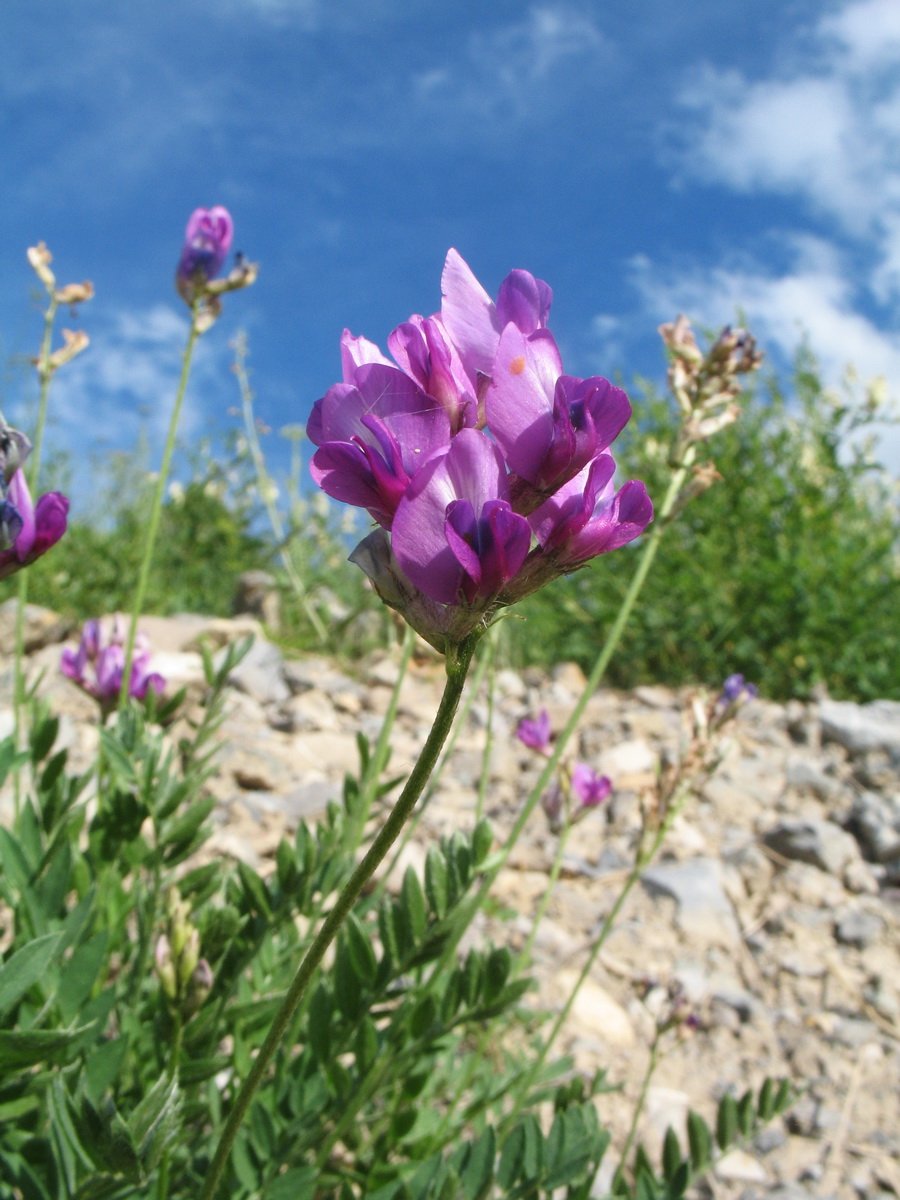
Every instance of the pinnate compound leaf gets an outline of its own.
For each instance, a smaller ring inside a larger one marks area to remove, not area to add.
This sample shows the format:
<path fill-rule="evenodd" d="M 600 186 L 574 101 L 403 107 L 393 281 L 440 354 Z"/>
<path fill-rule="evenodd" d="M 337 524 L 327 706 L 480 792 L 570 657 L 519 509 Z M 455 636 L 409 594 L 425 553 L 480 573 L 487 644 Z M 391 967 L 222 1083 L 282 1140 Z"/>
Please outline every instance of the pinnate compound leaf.
<path fill-rule="evenodd" d="M 54 958 L 62 937 L 62 932 L 56 932 L 34 939 L 15 952 L 0 968 L 0 1016 L 13 1008 L 21 998 L 43 975 Z"/>

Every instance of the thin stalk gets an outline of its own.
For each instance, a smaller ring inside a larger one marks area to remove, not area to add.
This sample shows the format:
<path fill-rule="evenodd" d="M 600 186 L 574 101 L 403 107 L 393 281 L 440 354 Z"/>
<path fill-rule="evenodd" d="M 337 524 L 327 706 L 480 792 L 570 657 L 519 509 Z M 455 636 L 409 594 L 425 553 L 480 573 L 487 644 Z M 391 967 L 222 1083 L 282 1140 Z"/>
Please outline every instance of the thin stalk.
<path fill-rule="evenodd" d="M 491 756 L 493 747 L 493 724 L 496 674 L 495 670 L 496 654 L 496 637 L 491 635 L 485 660 L 490 669 L 488 691 L 485 741 L 476 804 L 475 825 L 482 819 L 483 815 L 490 775 Z"/>
<path fill-rule="evenodd" d="M 583 691 L 558 738 L 544 768 L 521 810 L 504 844 L 492 859 L 490 868 L 485 872 L 481 886 L 466 906 L 461 907 L 455 926 L 441 959 L 435 968 L 437 972 L 447 969 L 454 957 L 459 940 L 484 902 L 497 876 L 505 865 L 527 822 L 556 771 L 559 762 L 620 641 L 621 637 L 656 555 L 661 540 L 688 472 L 688 465 L 684 464 L 675 471 L 651 532 L 645 542 L 642 554 L 614 622 L 587 680 Z"/>
<path fill-rule="evenodd" d="M 303 959 L 247 1076 L 236 1097 L 208 1172 L 199 1200 L 213 1200 L 220 1182 L 238 1130 L 296 1009 L 308 988 L 325 954 L 362 891 L 396 840 L 424 789 L 452 727 L 469 667 L 481 633 L 479 629 L 448 652 L 446 661 L 447 681 L 433 724 L 419 757 L 393 809 L 367 852 L 342 890 Z"/>
<path fill-rule="evenodd" d="M 53 327 L 58 306 L 55 293 L 51 290 L 47 309 L 44 315 L 44 327 L 37 364 L 40 382 L 38 411 L 34 437 L 25 475 L 35 503 L 42 452 L 50 385 L 53 373 L 50 363 Z M 24 662 L 25 618 L 28 596 L 28 571 L 19 571 L 17 583 L 17 603 L 15 629 L 13 708 L 15 744 L 19 749 L 22 733 L 22 714 L 25 698 Z M 17 771 L 15 775 L 15 814 L 18 815 L 20 800 L 19 789 L 21 772 Z"/>
<path fill-rule="evenodd" d="M 650 1047 L 648 1064 L 642 1080 L 640 1092 L 633 1110 L 631 1122 L 615 1175 L 623 1174 L 627 1158 L 633 1144 L 639 1121 L 645 1105 L 648 1089 L 659 1059 L 659 1050 L 662 1031 L 657 1029 Z"/>
<path fill-rule="evenodd" d="M 177 429 L 192 362 L 195 345 L 200 335 L 192 312 L 190 329 L 183 357 L 181 374 L 170 421 L 167 438 L 148 519 L 145 547 L 132 609 L 125 650 L 125 659 L 118 708 L 123 709 L 129 699 L 131 672 L 138 621 L 142 613 L 159 525 L 170 465 L 175 445 Z"/>
<path fill-rule="evenodd" d="M 250 386 L 246 365 L 247 349 L 247 335 L 241 330 L 234 344 L 235 352 L 234 370 L 237 378 L 242 401 L 242 411 L 247 441 L 257 478 L 260 492 L 277 544 L 283 548 L 279 552 L 279 558 L 291 584 L 294 589 L 319 640 L 324 643 L 327 637 L 327 631 L 309 599 L 307 590 L 294 563 L 293 555 L 289 552 L 285 529 L 275 501 L 275 487 L 267 469 L 259 439 L 253 409 L 254 395 Z"/>
<path fill-rule="evenodd" d="M 520 1110 L 535 1079 L 568 1017 L 580 990 L 590 973 L 602 947 L 605 943 L 626 900 L 646 868 L 656 855 L 675 819 L 682 809 L 690 793 L 686 786 L 673 802 L 654 834 L 649 846 L 645 846 L 643 834 L 637 850 L 635 860 L 623 887 L 606 917 L 592 945 L 588 956 L 564 1006 L 558 1013 L 550 1032 L 532 1063 L 522 1077 L 513 1099 L 513 1107 L 505 1119 L 506 1126 L 512 1123 Z"/>
<path fill-rule="evenodd" d="M 440 780 L 447 765 L 453 754 L 461 730 L 465 727 L 474 700 L 478 693 L 487 668 L 487 656 L 483 655 L 477 664 L 471 685 L 466 694 L 458 719 L 454 724 L 451 734 L 420 802 L 407 826 L 394 854 L 387 868 L 381 877 L 373 895 L 373 901 L 377 902 L 385 890 L 386 882 L 391 876 L 405 848 L 412 839 L 431 800 L 435 794 Z"/>
<path fill-rule="evenodd" d="M 527 967 L 531 959 L 531 953 L 538 930 L 546 914 L 560 874 L 565 851 L 572 827 L 572 820 L 567 820 L 559 836 L 556 851 L 549 875 L 547 885 L 534 916 L 530 932 L 513 966 L 513 973 L 518 974 Z"/>
<path fill-rule="evenodd" d="M 357 813 L 349 824 L 348 833 L 349 854 L 354 855 L 362 840 L 380 778 L 389 757 L 391 736 L 396 719 L 402 687 L 412 655 L 415 643 L 415 635 L 411 626 L 406 626 L 399 669 L 375 747 L 362 778 Z"/>

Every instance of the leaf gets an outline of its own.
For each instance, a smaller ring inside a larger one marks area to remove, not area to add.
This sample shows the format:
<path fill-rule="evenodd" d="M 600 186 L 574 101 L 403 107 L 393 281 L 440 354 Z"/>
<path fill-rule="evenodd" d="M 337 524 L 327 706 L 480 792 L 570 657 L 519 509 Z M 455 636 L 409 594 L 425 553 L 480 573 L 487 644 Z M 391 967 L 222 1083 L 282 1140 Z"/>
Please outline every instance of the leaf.
<path fill-rule="evenodd" d="M 327 1061 L 329 1056 L 334 1005 L 327 983 L 321 981 L 311 996 L 307 1021 L 309 1043 L 317 1059 L 321 1062 Z"/>
<path fill-rule="evenodd" d="M 739 1125 L 742 1136 L 748 1138 L 752 1136 L 755 1126 L 755 1117 L 754 1098 L 752 1092 L 748 1090 L 737 1103 Z"/>
<path fill-rule="evenodd" d="M 374 1022 L 367 1014 L 360 1023 L 356 1035 L 354 1052 L 358 1069 L 361 1075 L 366 1074 L 377 1059 L 379 1047 L 377 1031 Z"/>
<path fill-rule="evenodd" d="M 794 1098 L 794 1090 L 788 1078 L 781 1081 L 775 1097 L 774 1106 L 774 1113 L 778 1115 L 782 1114 L 793 1102 Z"/>
<path fill-rule="evenodd" d="M 731 1093 L 726 1093 L 720 1101 L 717 1114 L 716 1129 L 716 1140 L 719 1147 L 723 1152 L 736 1141 L 738 1134 L 738 1105 Z"/>
<path fill-rule="evenodd" d="M 239 861 L 237 865 L 239 877 L 246 896 L 253 910 L 259 915 L 271 920 L 272 910 L 269 895 L 266 886 L 260 876 L 255 872 L 243 861 Z"/>
<path fill-rule="evenodd" d="M 690 1111 L 687 1118 L 687 1128 L 691 1166 L 696 1171 L 702 1171 L 708 1166 L 711 1160 L 712 1146 L 712 1138 L 706 1122 L 695 1112 Z"/>
<path fill-rule="evenodd" d="M 10 1031 L 0 1030 L 0 1067 L 28 1067 L 44 1062 L 54 1061 L 58 1055 L 69 1047 L 91 1028 L 89 1024 L 70 1030 L 18 1030 Z"/>
<path fill-rule="evenodd" d="M 481 866 L 486 858 L 493 844 L 493 832 L 490 822 L 484 818 L 477 823 L 472 835 L 472 854 L 474 862 L 477 866 Z"/>
<path fill-rule="evenodd" d="M 358 978 L 366 987 L 371 987 L 375 980 L 377 972 L 377 962 L 374 950 L 366 932 L 356 915 L 352 911 L 346 919 L 344 927 L 347 943 L 347 947 L 351 963 Z"/>
<path fill-rule="evenodd" d="M 431 845 L 427 853 L 425 867 L 425 890 L 432 912 L 439 918 L 443 918 L 447 912 L 449 903 L 447 869 L 446 859 L 437 846 Z"/>
<path fill-rule="evenodd" d="M 667 1183 L 671 1183 L 683 1162 L 682 1153 L 678 1138 L 670 1125 L 665 1134 L 662 1157 L 663 1167 L 663 1173 Z"/>
<path fill-rule="evenodd" d="M 71 958 L 63 967 L 57 991 L 57 1001 L 64 1019 L 67 1022 L 75 1019 L 83 1003 L 90 994 L 106 960 L 108 937 L 106 930 L 101 930 L 76 949 Z"/>
<path fill-rule="evenodd" d="M 484 975 L 483 997 L 484 1003 L 489 1003 L 495 999 L 503 989 L 512 967 L 512 956 L 505 946 L 492 949 L 485 962 Z"/>
<path fill-rule="evenodd" d="M 479 1139 L 472 1147 L 466 1163 L 461 1173 L 460 1180 L 466 1200 L 482 1200 L 487 1194 L 493 1179 L 496 1150 L 496 1137 L 493 1127 L 489 1125 Z"/>
<path fill-rule="evenodd" d="M 508 1193 L 522 1172 L 525 1154 L 525 1131 L 522 1124 L 517 1123 L 512 1129 L 503 1146 L 497 1171 L 497 1181 L 501 1189 Z"/>
<path fill-rule="evenodd" d="M 757 1112 L 760 1119 L 764 1122 L 769 1121 L 774 1114 L 775 1110 L 775 1087 L 774 1082 L 771 1078 L 767 1077 L 764 1081 L 760 1089 L 757 1105 Z"/>
<path fill-rule="evenodd" d="M 48 717 L 36 724 L 32 730 L 29 739 L 32 763 L 36 766 L 48 756 L 58 736 L 60 722 L 58 717 Z"/>
<path fill-rule="evenodd" d="M 319 1173 L 314 1166 L 308 1165 L 299 1167 L 293 1167 L 276 1177 L 265 1189 L 262 1194 L 263 1200 L 311 1200 L 315 1193 Z"/>
<path fill-rule="evenodd" d="M 102 1042 L 94 1048 L 86 1060 L 83 1075 L 85 1090 L 95 1106 L 99 1106 L 101 1099 L 118 1075 L 127 1053 L 129 1040 L 126 1034 L 113 1040 Z"/>
<path fill-rule="evenodd" d="M 0 1016 L 12 1009 L 19 1000 L 44 974 L 57 952 L 63 934 L 58 932 L 45 935 L 29 942 L 11 956 L 0 968 Z"/>
<path fill-rule="evenodd" d="M 426 929 L 427 919 L 425 896 L 415 870 L 409 866 L 404 876 L 401 892 L 401 901 L 405 917 L 408 922 L 414 944 L 419 944 Z"/>

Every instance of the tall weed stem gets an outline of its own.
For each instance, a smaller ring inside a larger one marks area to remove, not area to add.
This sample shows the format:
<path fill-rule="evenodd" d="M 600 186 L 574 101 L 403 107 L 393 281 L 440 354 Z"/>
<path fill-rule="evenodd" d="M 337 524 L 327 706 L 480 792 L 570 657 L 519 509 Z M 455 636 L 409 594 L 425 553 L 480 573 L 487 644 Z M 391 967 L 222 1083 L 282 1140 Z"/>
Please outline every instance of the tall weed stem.
<path fill-rule="evenodd" d="M 174 403 L 162 460 L 157 480 L 148 520 L 146 541 L 133 603 L 126 644 L 124 666 L 119 701 L 120 710 L 126 705 L 129 697 L 131 672 L 138 621 L 141 617 L 152 563 L 170 465 L 175 446 L 178 423 L 189 376 L 195 346 L 200 333 L 198 329 L 194 310 L 187 342 L 183 356 L 181 373 Z"/>
<path fill-rule="evenodd" d="M 199 1200 L 212 1200 L 216 1193 L 237 1133 L 296 1009 L 308 988 L 325 954 L 364 888 L 395 842 L 424 789 L 452 727 L 470 664 L 482 632 L 477 630 L 448 652 L 446 660 L 447 677 L 441 701 L 425 744 L 395 805 L 369 849 L 342 890 L 303 959 L 247 1076 L 238 1092 L 210 1166 Z"/>
<path fill-rule="evenodd" d="M 50 362 L 53 330 L 58 304 L 55 292 L 50 290 L 37 366 L 40 383 L 38 410 L 34 438 L 25 476 L 33 496 L 36 493 L 41 461 L 43 440 L 53 368 Z M 22 731 L 22 715 L 25 699 L 24 656 L 25 644 L 25 620 L 28 595 L 28 572 L 21 570 L 18 574 L 14 659 L 13 713 L 16 747 L 20 748 Z M 15 810 L 18 815 L 19 802 L 20 772 L 15 772 Z"/>

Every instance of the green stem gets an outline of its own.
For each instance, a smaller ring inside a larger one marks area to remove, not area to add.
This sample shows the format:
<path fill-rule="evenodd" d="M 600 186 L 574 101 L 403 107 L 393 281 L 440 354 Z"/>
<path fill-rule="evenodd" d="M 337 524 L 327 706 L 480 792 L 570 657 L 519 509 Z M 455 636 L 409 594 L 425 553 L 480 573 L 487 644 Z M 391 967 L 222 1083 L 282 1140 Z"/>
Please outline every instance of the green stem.
<path fill-rule="evenodd" d="M 549 1034 L 535 1058 L 522 1077 L 514 1096 L 512 1109 L 505 1119 L 506 1126 L 512 1123 L 526 1100 L 528 1091 L 546 1059 L 570 1013 L 580 990 L 590 973 L 602 947 L 605 943 L 626 900 L 646 868 L 656 855 L 675 819 L 684 806 L 690 790 L 685 788 L 672 803 L 656 831 L 648 849 L 644 844 L 644 834 L 639 842 L 634 863 L 623 887 L 606 917 L 592 945 L 588 956 L 563 1008 L 559 1011 Z"/>
<path fill-rule="evenodd" d="M 298 1005 L 310 984 L 325 954 L 363 889 L 394 843 L 421 795 L 451 729 L 470 664 L 482 631 L 477 630 L 448 652 L 446 661 L 447 679 L 439 707 L 427 739 L 406 784 L 388 818 L 340 894 L 303 959 L 247 1076 L 236 1097 L 208 1172 L 199 1200 L 212 1200 L 220 1182 L 238 1130 Z"/>
<path fill-rule="evenodd" d="M 541 923 L 546 915 L 552 896 L 559 878 L 565 851 L 572 827 L 572 820 L 567 820 L 559 836 L 556 852 L 549 875 L 547 885 L 535 914 L 528 937 L 514 963 L 513 973 L 518 974 L 529 965 L 534 941 Z"/>
<path fill-rule="evenodd" d="M 253 395 L 246 366 L 247 348 L 247 339 L 245 331 L 240 331 L 235 342 L 235 362 L 234 366 L 242 401 L 242 412 L 248 445 L 256 473 L 260 492 L 278 545 L 282 547 L 279 553 L 279 558 L 315 632 L 320 641 L 324 643 L 327 638 L 327 631 L 309 599 L 307 590 L 296 567 L 293 557 L 288 548 L 284 527 L 274 499 L 275 491 L 260 444 L 253 409 Z"/>
<path fill-rule="evenodd" d="M 488 652 L 485 656 L 485 661 L 490 669 L 487 704 L 486 729 L 475 815 L 475 825 L 482 819 L 490 777 L 491 756 L 493 747 L 493 723 L 495 692 L 496 633 L 489 638 Z"/>
<path fill-rule="evenodd" d="M 457 721 L 454 726 L 437 766 L 432 775 L 422 799 L 404 830 L 404 834 L 387 868 L 383 873 L 375 890 L 373 900 L 377 901 L 383 893 L 405 848 L 412 839 L 432 798 L 435 794 L 442 775 L 454 751 L 461 730 L 465 727 L 474 700 L 478 693 L 487 668 L 488 658 L 483 654 L 476 667 L 471 686 L 468 690 Z"/>
<path fill-rule="evenodd" d="M 189 376 L 195 345 L 199 335 L 193 313 L 187 342 L 183 357 L 181 374 L 170 421 L 167 438 L 148 519 L 145 547 L 132 609 L 125 650 L 125 659 L 119 701 L 120 710 L 126 705 L 129 697 L 131 672 L 138 621 L 142 613 L 159 525 L 170 465 L 175 445 L 178 423 Z"/>
<path fill-rule="evenodd" d="M 616 1172 L 614 1177 L 624 1173 L 627 1158 L 633 1144 L 639 1121 L 645 1105 L 648 1089 L 659 1059 L 659 1049 L 662 1031 L 657 1029 L 650 1047 L 648 1064 L 641 1085 L 639 1095 L 633 1110 L 631 1122 Z"/>
<path fill-rule="evenodd" d="M 53 327 L 58 306 L 55 293 L 51 291 L 47 310 L 44 315 L 44 327 L 37 364 L 40 385 L 38 411 L 34 437 L 25 475 L 35 504 L 36 492 L 40 468 L 50 385 L 53 373 L 50 363 Z M 18 572 L 15 641 L 13 704 L 14 732 L 17 750 L 20 746 L 22 730 L 22 713 L 25 697 L 24 657 L 25 643 L 25 619 L 28 596 L 28 571 Z M 20 771 L 15 773 L 15 812 L 18 816 L 20 798 L 19 793 Z"/>
<path fill-rule="evenodd" d="M 391 736 L 396 718 L 402 687 L 415 645 L 415 635 L 411 626 L 406 626 L 398 676 L 395 682 L 375 747 L 362 778 L 357 812 L 349 824 L 348 833 L 349 852 L 352 858 L 361 843 L 379 781 L 389 758 Z"/>
<path fill-rule="evenodd" d="M 642 554 L 614 622 L 588 678 L 584 689 L 567 722 L 556 741 L 553 751 L 518 816 L 504 844 L 493 858 L 490 869 L 486 871 L 480 888 L 467 905 L 460 908 L 454 931 L 436 968 L 437 972 L 447 969 L 454 958 L 459 941 L 485 900 L 496 878 L 505 865 L 526 824 L 557 769 L 560 760 L 615 651 L 656 555 L 657 551 L 689 469 L 687 462 L 675 471 L 651 532 L 645 542 Z"/>

